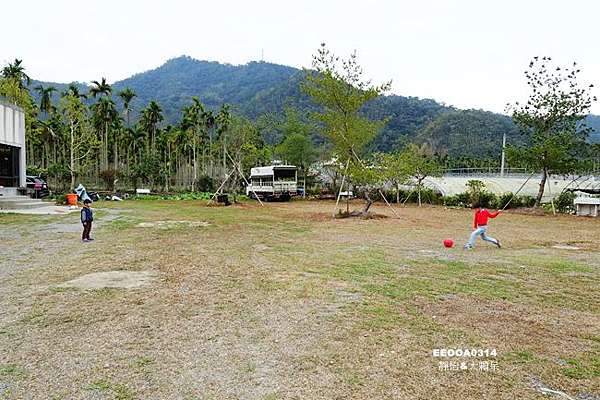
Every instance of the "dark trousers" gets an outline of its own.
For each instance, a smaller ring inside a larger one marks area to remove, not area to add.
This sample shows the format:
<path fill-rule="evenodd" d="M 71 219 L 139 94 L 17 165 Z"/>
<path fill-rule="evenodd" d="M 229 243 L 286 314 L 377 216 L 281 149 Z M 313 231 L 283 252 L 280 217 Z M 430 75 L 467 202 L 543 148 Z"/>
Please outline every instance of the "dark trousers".
<path fill-rule="evenodd" d="M 82 240 L 90 239 L 90 234 L 92 227 L 92 223 L 91 221 L 87 221 L 83 223 L 83 227 Z"/>

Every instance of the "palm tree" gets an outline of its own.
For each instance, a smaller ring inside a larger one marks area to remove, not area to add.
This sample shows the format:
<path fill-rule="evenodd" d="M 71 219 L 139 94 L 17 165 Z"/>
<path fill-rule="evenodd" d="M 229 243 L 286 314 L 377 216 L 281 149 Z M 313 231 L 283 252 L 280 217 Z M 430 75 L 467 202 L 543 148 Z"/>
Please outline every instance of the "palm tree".
<path fill-rule="evenodd" d="M 226 134 L 229 128 L 231 121 L 231 115 L 229 111 L 229 107 L 227 104 L 223 104 L 216 118 L 216 122 L 218 127 L 217 132 L 220 138 L 222 143 L 223 153 L 223 173 L 226 177 L 226 156 L 227 152 L 226 147 Z"/>
<path fill-rule="evenodd" d="M 152 100 L 148 105 L 143 111 L 141 120 L 143 125 L 147 128 L 150 135 L 150 143 L 153 154 L 155 149 L 156 136 L 156 132 L 158 125 L 164 118 L 162 114 L 162 110 L 160 106 L 156 101 Z"/>
<path fill-rule="evenodd" d="M 100 82 L 96 81 L 91 82 L 93 86 L 90 88 L 89 93 L 94 98 L 98 95 L 103 96 L 107 96 L 111 94 L 112 93 L 112 89 L 111 85 L 107 83 L 106 78 L 103 77 Z"/>
<path fill-rule="evenodd" d="M 107 100 L 112 92 L 112 88 L 110 84 L 107 83 L 106 78 L 102 77 L 100 81 L 91 81 L 92 86 L 89 90 L 89 95 L 95 98 L 100 95 L 100 100 L 94 105 L 97 112 L 98 121 L 102 122 L 103 131 L 101 136 L 103 144 L 103 167 L 108 169 L 108 133 L 109 127 L 112 123 L 116 113 L 114 110 L 114 103 L 112 100 L 104 101 L 102 100 Z"/>
<path fill-rule="evenodd" d="M 102 163 L 104 169 L 108 168 L 108 136 L 109 126 L 112 126 L 118 115 L 114 102 L 109 97 L 103 97 L 91 107 L 94 115 L 94 122 L 97 127 L 101 127 L 100 130 L 102 135 L 103 146 Z"/>
<path fill-rule="evenodd" d="M 125 117 L 127 129 L 130 129 L 130 113 L 131 109 L 130 104 L 132 100 L 136 95 L 134 91 L 130 88 L 126 88 L 116 94 L 123 100 L 123 112 Z M 118 148 L 116 134 L 115 139 L 113 144 L 114 146 L 114 151 L 113 151 L 115 158 L 115 170 L 117 167 L 117 150 Z"/>
<path fill-rule="evenodd" d="M 136 97 L 136 93 L 131 89 L 129 88 L 125 88 L 125 89 L 119 92 L 118 91 L 118 96 L 122 99 L 123 103 L 123 110 L 127 124 L 128 129 L 130 127 L 130 123 L 129 116 L 131 110 L 130 105 L 131 102 L 134 97 Z"/>
<path fill-rule="evenodd" d="M 87 95 L 80 93 L 79 89 L 74 83 L 70 83 L 66 91 L 62 93 L 62 97 L 69 95 L 83 99 L 87 99 Z"/>
<path fill-rule="evenodd" d="M 47 118 L 48 115 L 54 108 L 52 104 L 52 93 L 58 90 L 52 86 L 45 88 L 41 85 L 39 85 L 34 88 L 40 96 L 40 110 L 45 112 Z"/>
<path fill-rule="evenodd" d="M 209 174 L 211 178 L 214 178 L 214 160 L 212 152 L 213 151 L 212 146 L 213 135 L 212 134 L 212 130 L 215 125 L 215 118 L 213 112 L 210 110 L 202 113 L 202 117 L 204 132 L 204 134 L 208 136 L 209 142 L 208 150 L 209 152 L 210 170 Z"/>
<path fill-rule="evenodd" d="M 9 78 L 14 79 L 19 82 L 19 87 L 23 89 L 23 81 L 28 85 L 30 84 L 30 77 L 25 73 L 25 69 L 22 64 L 22 60 L 15 59 L 13 63 L 10 63 L 2 69 L 2 76 L 5 78 Z"/>

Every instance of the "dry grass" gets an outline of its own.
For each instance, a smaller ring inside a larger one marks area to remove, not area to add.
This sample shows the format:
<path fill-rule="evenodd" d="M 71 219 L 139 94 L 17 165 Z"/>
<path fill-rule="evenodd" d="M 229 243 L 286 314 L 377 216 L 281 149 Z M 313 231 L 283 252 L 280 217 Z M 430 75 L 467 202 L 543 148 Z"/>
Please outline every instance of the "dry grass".
<path fill-rule="evenodd" d="M 253 203 L 229 207 L 204 207 L 201 201 L 103 203 L 93 243 L 81 244 L 72 228 L 78 216 L 51 217 L 0 216 L 3 259 L 0 263 L 0 349 L 0 398 L 109 399 L 480 399 L 543 399 L 532 382 L 539 382 L 580 399 L 600 397 L 600 244 L 596 237 L 600 221 L 567 216 L 551 217 L 508 213 L 493 221 L 490 234 L 503 240 L 503 250 L 481 243 L 470 253 L 459 248 L 469 233 L 470 211 L 438 208 L 400 208 L 398 220 L 381 204 L 374 210 L 391 218 L 372 220 L 332 218 L 332 202 L 270 203 L 264 209 Z M 61 287 L 63 283 L 86 274 L 113 270 L 152 271 L 160 279 L 147 288 L 84 290 Z M 497 348 L 497 371 L 439 371 L 433 348 Z M 447 251 L 440 242 L 450 236 L 459 247 Z M 551 246 L 569 244 L 581 250 L 560 250 Z"/>

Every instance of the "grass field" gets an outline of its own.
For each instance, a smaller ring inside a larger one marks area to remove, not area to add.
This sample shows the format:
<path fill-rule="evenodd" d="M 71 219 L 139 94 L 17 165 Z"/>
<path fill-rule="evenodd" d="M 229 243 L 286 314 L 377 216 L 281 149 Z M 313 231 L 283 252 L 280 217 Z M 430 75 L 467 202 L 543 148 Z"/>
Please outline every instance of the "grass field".
<path fill-rule="evenodd" d="M 202 201 L 130 201 L 98 204 L 93 243 L 81 244 L 77 213 L 58 217 L 2 214 L 0 222 L 0 399 L 507 399 L 543 399 L 543 389 L 560 390 L 575 399 L 600 399 L 600 221 L 570 216 L 535 216 L 508 212 L 492 222 L 489 234 L 503 240 L 503 250 L 482 242 L 471 252 L 461 250 L 471 224 L 471 211 L 426 207 L 397 208 L 400 218 L 338 220 L 331 218 L 332 202 L 269 203 L 263 208 L 254 203 L 226 207 L 205 207 Z M 64 283 L 89 273 L 116 271 L 149 271 L 154 279 L 149 285 L 130 289 L 110 288 L 80 289 Z M 496 357 L 434 358 L 433 349 L 497 349 Z M 446 251 L 440 243 L 446 236 L 456 239 L 457 247 Z M 376 212 L 393 216 L 384 206 L 376 205 Z M 468 369 L 453 370 L 463 361 Z"/>

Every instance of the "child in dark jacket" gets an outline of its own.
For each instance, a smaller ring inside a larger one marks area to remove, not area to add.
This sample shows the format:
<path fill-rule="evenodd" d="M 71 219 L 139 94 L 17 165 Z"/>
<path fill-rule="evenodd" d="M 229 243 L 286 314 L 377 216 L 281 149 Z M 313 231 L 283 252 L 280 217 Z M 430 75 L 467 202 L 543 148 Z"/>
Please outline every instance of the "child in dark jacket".
<path fill-rule="evenodd" d="M 486 235 L 487 229 L 488 219 L 497 217 L 501 211 L 491 212 L 477 204 L 473 204 L 473 208 L 476 210 L 474 215 L 473 226 L 473 231 L 468 241 L 463 248 L 468 249 L 473 248 L 476 240 L 477 236 L 481 236 L 484 241 L 490 242 L 494 244 L 499 248 L 501 248 L 500 241 L 496 239 Z"/>
<path fill-rule="evenodd" d="M 88 242 L 94 240 L 90 237 L 90 233 L 92 228 L 93 216 L 93 212 L 90 206 L 91 202 L 88 198 L 83 203 L 83 207 L 81 211 L 81 221 L 83 225 L 82 242 Z"/>

